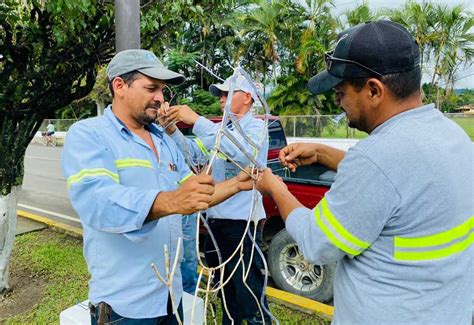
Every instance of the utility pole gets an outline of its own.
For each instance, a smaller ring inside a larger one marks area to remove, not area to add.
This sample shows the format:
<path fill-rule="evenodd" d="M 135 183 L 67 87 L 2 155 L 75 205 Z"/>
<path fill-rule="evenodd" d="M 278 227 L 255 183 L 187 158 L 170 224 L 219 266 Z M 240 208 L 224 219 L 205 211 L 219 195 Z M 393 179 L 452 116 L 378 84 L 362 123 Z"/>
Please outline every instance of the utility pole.
<path fill-rule="evenodd" d="M 116 53 L 127 49 L 138 49 L 141 47 L 140 34 L 140 0 L 115 0 L 115 19 Z"/>

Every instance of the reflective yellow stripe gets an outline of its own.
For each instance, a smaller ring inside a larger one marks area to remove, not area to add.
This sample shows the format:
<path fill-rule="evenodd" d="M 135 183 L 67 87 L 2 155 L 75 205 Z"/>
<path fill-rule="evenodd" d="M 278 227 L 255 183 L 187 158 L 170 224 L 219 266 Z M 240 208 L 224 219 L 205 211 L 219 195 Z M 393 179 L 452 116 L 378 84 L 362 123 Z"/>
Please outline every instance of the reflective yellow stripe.
<path fill-rule="evenodd" d="M 137 159 L 128 158 L 126 159 L 115 160 L 115 164 L 118 169 L 120 169 L 130 167 L 141 167 L 152 168 L 152 164 L 151 161 L 147 160 Z"/>
<path fill-rule="evenodd" d="M 114 173 L 107 169 L 103 168 L 97 168 L 93 169 L 84 169 L 82 170 L 78 173 L 69 177 L 67 180 L 67 186 L 68 188 L 74 183 L 80 182 L 83 179 L 87 177 L 107 176 L 111 178 L 116 182 L 118 183 L 119 182 L 119 178 L 118 174 Z"/>
<path fill-rule="evenodd" d="M 322 206 L 324 216 L 327 220 L 329 224 L 333 227 L 338 234 L 348 242 L 354 246 L 359 247 L 363 250 L 369 248 L 370 244 L 359 239 L 350 233 L 339 223 L 335 217 L 331 212 L 328 207 L 325 196 L 318 205 Z"/>
<path fill-rule="evenodd" d="M 447 257 L 453 254 L 459 253 L 464 250 L 471 245 L 474 241 L 474 232 L 471 232 L 465 239 L 461 241 L 447 247 L 440 249 L 428 251 L 394 251 L 394 258 L 397 260 L 406 260 L 415 261 L 437 259 Z"/>
<path fill-rule="evenodd" d="M 191 171 L 190 173 L 181 179 L 181 180 L 177 183 L 181 185 L 183 183 L 187 180 L 194 175 Z"/>
<path fill-rule="evenodd" d="M 209 152 L 203 143 L 200 139 L 196 137 L 194 140 L 197 145 L 203 154 L 207 157 L 209 156 Z"/>
<path fill-rule="evenodd" d="M 406 238 L 394 237 L 394 245 L 397 247 L 418 248 L 423 247 L 440 245 L 448 243 L 458 238 L 463 237 L 468 234 L 470 230 L 474 228 L 474 216 L 473 216 L 462 224 L 451 229 L 437 234 L 422 237 L 414 238 Z"/>
<path fill-rule="evenodd" d="M 350 247 L 346 245 L 337 238 L 325 224 L 322 220 L 320 214 L 319 208 L 319 204 L 318 204 L 315 209 L 315 216 L 317 224 L 319 227 L 332 243 L 337 247 L 343 251 L 350 254 L 355 256 L 361 254 L 362 252 Z"/>
<path fill-rule="evenodd" d="M 220 152 L 218 152 L 217 155 L 218 158 L 224 160 L 226 160 L 227 162 L 228 158 L 225 154 L 224 154 Z M 212 149 L 211 154 L 213 154 L 217 151 L 213 150 Z"/>

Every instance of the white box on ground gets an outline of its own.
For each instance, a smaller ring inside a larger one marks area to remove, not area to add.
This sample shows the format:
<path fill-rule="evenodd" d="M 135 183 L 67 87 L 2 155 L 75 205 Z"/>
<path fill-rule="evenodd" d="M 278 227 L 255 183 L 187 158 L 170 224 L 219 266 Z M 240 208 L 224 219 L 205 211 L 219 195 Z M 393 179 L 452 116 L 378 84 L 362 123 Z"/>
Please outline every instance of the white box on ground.
<path fill-rule="evenodd" d="M 86 325 L 90 324 L 90 316 L 88 306 L 88 299 L 75 305 L 65 310 L 60 313 L 60 325 Z M 194 296 L 184 292 L 182 300 L 183 307 L 184 321 L 183 323 L 187 325 L 199 325 L 204 323 L 204 302 L 202 298 L 197 297 L 195 308 L 193 321 L 191 322 L 192 305 L 193 305 Z"/>

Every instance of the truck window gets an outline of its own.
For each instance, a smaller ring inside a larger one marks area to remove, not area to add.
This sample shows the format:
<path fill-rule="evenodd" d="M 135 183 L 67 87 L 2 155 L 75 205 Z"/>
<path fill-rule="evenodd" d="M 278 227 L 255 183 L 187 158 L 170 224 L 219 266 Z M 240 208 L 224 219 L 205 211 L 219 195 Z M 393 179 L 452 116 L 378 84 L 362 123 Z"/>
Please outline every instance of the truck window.
<path fill-rule="evenodd" d="M 286 146 L 287 144 L 285 135 L 280 122 L 279 120 L 270 120 L 269 123 L 269 150 L 276 149 L 280 149 Z"/>

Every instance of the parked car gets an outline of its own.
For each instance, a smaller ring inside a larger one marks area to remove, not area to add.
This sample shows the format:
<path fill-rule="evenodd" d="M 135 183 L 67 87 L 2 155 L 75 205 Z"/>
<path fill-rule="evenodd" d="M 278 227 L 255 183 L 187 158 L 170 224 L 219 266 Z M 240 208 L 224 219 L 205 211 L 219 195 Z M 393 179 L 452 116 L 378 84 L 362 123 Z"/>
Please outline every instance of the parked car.
<path fill-rule="evenodd" d="M 333 281 L 335 270 L 335 264 L 323 265 L 316 265 L 305 260 L 296 243 L 287 232 L 276 205 L 272 199 L 265 197 L 263 201 L 266 214 L 263 231 L 263 250 L 266 255 L 270 274 L 276 286 L 280 289 L 323 302 L 331 301 L 333 295 Z M 333 183 L 335 172 L 329 170 L 323 166 L 318 164 L 298 168 L 294 173 L 282 167 L 277 159 L 280 150 L 287 145 L 286 137 L 280 120 L 276 117 L 271 117 L 269 123 L 269 138 L 268 167 L 272 169 L 274 173 L 282 177 L 290 192 L 305 206 L 312 209 L 323 197 Z M 185 136 L 193 137 L 191 127 L 183 123 L 177 123 L 179 128 Z M 220 117 L 210 119 L 216 123 L 221 121 Z M 201 232 L 205 238 L 205 228 Z"/>

